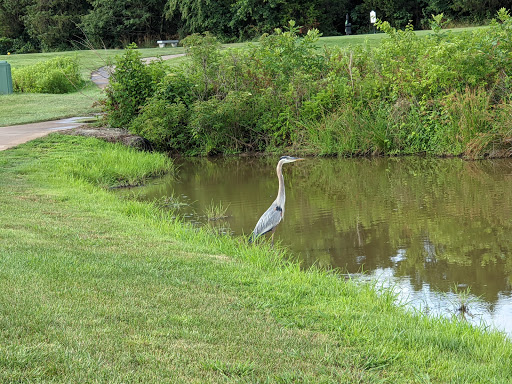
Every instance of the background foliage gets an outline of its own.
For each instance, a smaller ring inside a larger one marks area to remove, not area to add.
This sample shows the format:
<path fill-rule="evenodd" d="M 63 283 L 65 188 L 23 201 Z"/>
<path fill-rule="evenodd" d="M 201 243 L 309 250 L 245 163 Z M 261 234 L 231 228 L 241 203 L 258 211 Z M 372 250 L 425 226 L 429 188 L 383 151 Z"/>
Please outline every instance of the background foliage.
<path fill-rule="evenodd" d="M 95 46 L 119 47 L 120 46 L 124 47 L 133 42 L 141 44 L 146 43 L 156 45 L 156 41 L 173 32 L 173 28 L 169 21 L 165 19 L 164 9 L 167 0 L 133 0 L 123 1 L 101 0 L 89 0 L 90 6 L 88 13 L 81 17 L 83 31 Z"/>
<path fill-rule="evenodd" d="M 446 33 L 441 28 L 442 14 L 433 18 L 433 33 L 425 37 L 417 37 L 410 24 L 403 30 L 397 30 L 387 22 L 379 22 L 377 27 L 389 35 L 378 47 L 361 46 L 350 49 L 328 48 L 318 52 L 315 43 L 319 34 L 317 30 L 309 30 L 303 38 L 299 36 L 299 28 L 292 21 L 286 31 L 278 29 L 271 35 L 264 34 L 256 45 L 249 45 L 249 49 L 221 51 L 215 38 L 211 34 L 189 36 L 183 42 L 192 61 L 185 66 L 171 70 L 168 76 L 150 80 L 155 91 L 141 102 L 139 109 L 116 110 L 115 115 L 126 115 L 125 126 L 153 141 L 158 148 L 192 154 L 230 153 L 248 151 L 266 151 L 288 147 L 312 153 L 348 155 L 429 153 L 438 155 L 499 156 L 511 154 L 512 130 L 508 117 L 512 107 L 510 97 L 512 63 L 509 56 L 512 46 L 512 20 L 508 12 L 502 8 L 490 28 L 459 34 Z M 137 81 L 138 73 L 124 73 L 126 82 Z M 107 103 L 117 95 L 114 82 Z"/>
<path fill-rule="evenodd" d="M 490 19 L 500 7 L 512 8 L 512 0 L 479 2 L 471 0 L 401 0 L 397 1 L 379 0 L 294 0 L 290 1 L 274 0 L 261 1 L 251 0 L 131 0 L 125 1 L 103 0 L 0 0 L 0 54 L 61 50 L 75 47 L 87 35 L 96 47 L 123 47 L 134 41 L 139 45 L 155 45 L 156 40 L 164 38 L 182 38 L 190 34 L 208 31 L 223 41 L 230 42 L 255 38 L 287 24 L 288 20 L 293 19 L 302 27 L 298 32 L 305 33 L 310 29 L 316 28 L 325 35 L 345 34 L 345 17 L 349 14 L 353 33 L 365 33 L 372 30 L 369 21 L 369 11 L 375 10 L 379 18 L 388 21 L 393 27 L 404 28 L 410 21 L 415 29 L 429 28 L 431 15 L 443 13 L 451 25 L 480 24 Z"/>

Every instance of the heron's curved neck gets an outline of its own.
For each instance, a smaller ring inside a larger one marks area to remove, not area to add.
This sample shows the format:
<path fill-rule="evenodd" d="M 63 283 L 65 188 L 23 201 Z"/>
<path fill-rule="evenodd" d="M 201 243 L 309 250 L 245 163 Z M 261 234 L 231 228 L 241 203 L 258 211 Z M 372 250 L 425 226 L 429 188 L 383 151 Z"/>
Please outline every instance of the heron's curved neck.
<path fill-rule="evenodd" d="M 285 189 L 284 180 L 283 176 L 282 171 L 283 162 L 279 161 L 276 170 L 279 182 L 279 186 L 278 193 L 276 200 L 276 204 L 281 207 L 284 205 L 285 197 Z"/>

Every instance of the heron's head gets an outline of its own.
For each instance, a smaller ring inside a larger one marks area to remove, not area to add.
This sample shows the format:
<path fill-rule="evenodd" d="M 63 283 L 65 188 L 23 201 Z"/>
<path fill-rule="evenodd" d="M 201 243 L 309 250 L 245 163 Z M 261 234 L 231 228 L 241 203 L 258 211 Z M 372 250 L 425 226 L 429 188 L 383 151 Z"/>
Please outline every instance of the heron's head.
<path fill-rule="evenodd" d="M 282 156 L 279 161 L 283 163 L 289 163 L 302 160 L 306 160 L 304 158 L 300 158 L 288 156 Z"/>

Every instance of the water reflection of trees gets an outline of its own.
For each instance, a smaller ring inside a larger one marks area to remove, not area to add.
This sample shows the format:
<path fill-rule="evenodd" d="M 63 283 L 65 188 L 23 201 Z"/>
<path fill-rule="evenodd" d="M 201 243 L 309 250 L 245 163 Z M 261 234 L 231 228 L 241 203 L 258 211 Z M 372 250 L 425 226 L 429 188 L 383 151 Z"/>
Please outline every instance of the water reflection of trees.
<path fill-rule="evenodd" d="M 313 246 L 327 251 L 332 249 L 330 264 L 353 271 L 360 268 L 360 262 L 364 259 L 365 269 L 394 266 L 397 275 L 410 276 L 418 289 L 424 281 L 441 290 L 450 290 L 454 282 L 471 285 L 473 292 L 490 301 L 496 300 L 498 292 L 509 289 L 512 282 L 511 232 L 512 222 L 512 162 L 508 160 L 472 162 L 456 159 L 390 158 L 392 159 L 320 160 L 310 163 L 295 172 L 303 172 L 305 176 L 298 179 L 309 197 L 302 208 L 307 212 L 295 212 L 314 221 L 315 212 L 331 212 L 324 220 L 333 222 L 336 229 L 336 236 L 325 235 L 316 240 Z M 393 256 L 403 249 L 405 256 L 398 261 Z"/>

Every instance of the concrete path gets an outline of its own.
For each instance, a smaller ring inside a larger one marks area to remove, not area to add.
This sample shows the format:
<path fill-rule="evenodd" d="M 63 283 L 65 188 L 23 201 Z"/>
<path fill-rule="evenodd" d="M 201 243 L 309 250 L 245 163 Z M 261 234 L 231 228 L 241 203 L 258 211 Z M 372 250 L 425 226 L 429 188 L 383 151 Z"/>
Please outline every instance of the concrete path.
<path fill-rule="evenodd" d="M 46 135 L 52 132 L 78 127 L 85 124 L 84 120 L 90 119 L 90 117 L 74 117 L 72 118 L 20 125 L 0 127 L 0 151 L 7 149 L 26 142 Z M 113 68 L 109 67 L 103 67 L 91 73 L 91 79 L 99 88 L 104 89 L 108 84 L 110 75 Z M 175 55 L 168 55 L 162 56 L 163 61 L 186 55 L 184 54 L 177 54 Z M 155 57 L 141 59 L 146 63 L 158 59 Z"/>
<path fill-rule="evenodd" d="M 104 89 L 108 85 L 110 76 L 115 67 L 116 66 L 105 66 L 96 70 L 91 73 L 91 79 L 99 88 Z M 162 60 L 167 60 L 179 57 L 185 56 L 185 54 L 176 54 L 172 55 L 167 55 L 161 56 Z M 140 59 L 146 64 L 159 58 L 155 57 L 148 57 Z"/>
<path fill-rule="evenodd" d="M 96 70 L 91 73 L 91 81 L 95 83 L 100 89 L 104 89 L 109 83 L 109 78 L 112 72 L 113 68 L 113 67 L 109 66 L 105 66 Z"/>
<path fill-rule="evenodd" d="M 46 135 L 55 131 L 75 128 L 86 124 L 82 121 L 92 118 L 90 117 L 75 117 L 71 118 L 63 119 L 60 120 L 18 125 L 4 127 L 0 127 L 0 151 L 7 149 L 26 142 Z"/>

